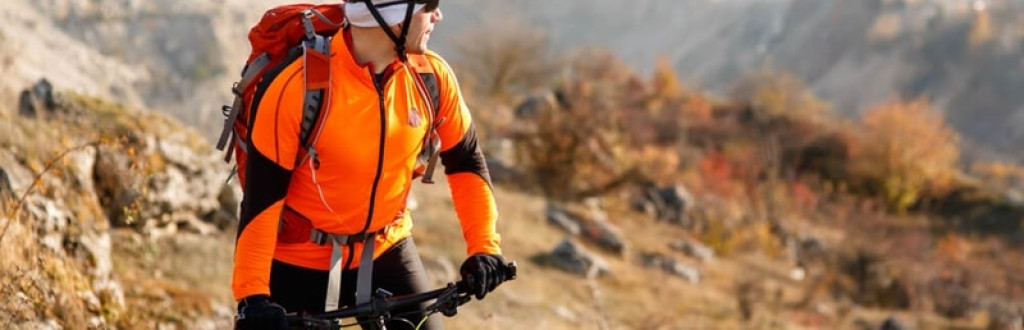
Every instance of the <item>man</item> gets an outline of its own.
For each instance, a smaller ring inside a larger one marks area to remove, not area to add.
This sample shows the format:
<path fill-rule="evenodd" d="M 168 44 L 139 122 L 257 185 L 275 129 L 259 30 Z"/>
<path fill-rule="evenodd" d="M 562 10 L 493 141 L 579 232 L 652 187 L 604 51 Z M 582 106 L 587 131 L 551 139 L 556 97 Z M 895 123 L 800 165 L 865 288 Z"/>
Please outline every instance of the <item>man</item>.
<path fill-rule="evenodd" d="M 476 134 L 453 72 L 442 58 L 426 48 L 432 28 L 443 18 L 437 0 L 351 0 L 344 5 L 348 24 L 330 40 L 331 85 L 323 100 L 326 118 L 312 149 L 298 162 L 299 135 L 304 95 L 301 60 L 288 65 L 265 86 L 251 126 L 249 152 L 232 287 L 238 304 L 237 329 L 285 328 L 284 311 L 317 313 L 369 300 L 367 293 L 382 288 L 396 295 L 418 293 L 431 289 L 411 236 L 412 223 L 405 207 L 411 184 L 422 165 L 421 150 L 431 148 L 439 139 L 440 155 L 467 246 L 468 257 L 459 268 L 463 278 L 474 278 L 469 289 L 479 300 L 504 280 L 506 269 L 495 227 L 497 213 L 485 160 L 477 144 Z M 440 329 L 440 321 L 431 316 L 424 328 Z M 408 323 L 387 323 L 388 329 L 403 329 Z M 422 313 L 406 317 L 416 323 L 423 317 Z M 431 103 L 431 92 L 439 100 Z"/>

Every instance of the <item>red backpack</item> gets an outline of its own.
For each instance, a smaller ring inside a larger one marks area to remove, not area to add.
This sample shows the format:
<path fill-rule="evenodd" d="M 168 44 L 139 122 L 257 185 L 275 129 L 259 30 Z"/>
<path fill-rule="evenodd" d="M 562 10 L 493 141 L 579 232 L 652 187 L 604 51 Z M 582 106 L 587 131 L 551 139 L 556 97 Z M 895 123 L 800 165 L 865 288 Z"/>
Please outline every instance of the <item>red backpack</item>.
<path fill-rule="evenodd" d="M 321 109 L 321 102 L 326 94 L 330 79 L 329 51 L 331 37 L 346 24 L 342 3 L 329 4 L 295 4 L 278 6 L 266 11 L 260 21 L 250 29 L 248 37 L 252 50 L 241 73 L 241 79 L 233 85 L 232 91 L 235 96 L 232 106 L 222 106 L 222 112 L 226 117 L 217 146 L 218 150 L 226 151 L 225 162 L 230 162 L 231 156 L 235 155 L 236 165 L 235 171 L 244 190 L 245 170 L 252 114 L 257 108 L 263 93 L 273 79 L 287 66 L 297 60 L 302 60 L 305 67 L 305 93 L 301 125 L 299 154 L 295 161 L 299 164 L 315 143 L 324 118 Z M 427 153 L 428 159 L 422 181 L 429 182 L 439 149 L 435 141 L 429 141 L 421 154 L 421 159 L 426 159 L 422 153 Z M 439 96 L 432 91 L 428 97 L 437 110 Z M 436 126 L 431 122 L 431 134 Z"/>

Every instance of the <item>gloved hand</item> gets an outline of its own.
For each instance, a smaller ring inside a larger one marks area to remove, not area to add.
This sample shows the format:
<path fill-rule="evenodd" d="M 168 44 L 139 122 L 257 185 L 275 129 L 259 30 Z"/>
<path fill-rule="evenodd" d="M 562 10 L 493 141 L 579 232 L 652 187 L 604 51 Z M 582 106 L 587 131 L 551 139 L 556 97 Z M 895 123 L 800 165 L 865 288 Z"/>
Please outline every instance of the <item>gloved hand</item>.
<path fill-rule="evenodd" d="M 504 258 L 500 255 L 486 254 L 480 253 L 469 257 L 464 261 L 460 268 L 460 274 L 468 286 L 469 293 L 474 294 L 477 299 L 483 299 L 487 293 L 493 291 L 496 287 L 507 279 L 507 269 Z"/>
<path fill-rule="evenodd" d="M 254 295 L 242 299 L 238 304 L 238 314 L 236 315 L 235 330 L 261 330 L 265 329 L 270 330 L 285 330 L 289 329 L 286 317 L 286 312 L 283 307 L 275 303 L 270 302 L 267 295 Z"/>

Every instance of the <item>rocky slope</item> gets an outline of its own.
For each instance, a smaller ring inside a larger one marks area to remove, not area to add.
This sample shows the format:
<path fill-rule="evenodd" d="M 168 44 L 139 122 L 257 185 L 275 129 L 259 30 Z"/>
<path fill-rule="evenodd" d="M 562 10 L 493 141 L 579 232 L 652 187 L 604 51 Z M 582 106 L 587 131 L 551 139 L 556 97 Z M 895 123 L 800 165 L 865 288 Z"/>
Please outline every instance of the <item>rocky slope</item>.
<path fill-rule="evenodd" d="M 173 297 L 159 287 L 136 287 L 115 270 L 125 267 L 113 259 L 112 249 L 126 243 L 111 237 L 121 230 L 152 238 L 184 232 L 209 235 L 232 225 L 237 205 L 236 191 L 224 183 L 229 170 L 195 132 L 162 114 L 145 112 L 73 93 L 53 93 L 42 84 L 29 93 L 30 107 L 23 107 L 21 112 L 0 111 L 0 192 L 3 210 L 0 253 L 5 256 L 0 263 L 0 328 L 134 328 L 131 317 L 154 306 L 139 306 L 139 290 L 156 293 L 151 302 L 173 304 Z"/>
<path fill-rule="evenodd" d="M 872 0 L 868 1 L 814 0 L 731 0 L 610 2 L 595 6 L 574 1 L 544 1 L 450 0 L 445 2 L 446 17 L 434 47 L 458 59 L 453 46 L 468 28 L 479 27 L 483 20 L 519 21 L 546 30 L 552 43 L 560 52 L 587 45 L 609 48 L 641 70 L 650 70 L 656 58 L 666 56 L 688 81 L 724 95 L 741 75 L 766 66 L 793 72 L 807 83 L 815 93 L 851 117 L 891 97 L 931 97 L 967 139 L 1018 158 L 1012 147 L 1024 139 L 1017 128 L 1023 119 L 1019 89 L 1024 83 L 1024 69 L 1016 60 L 1023 52 L 1020 13 L 1024 8 L 1020 0 Z M 244 33 L 265 8 L 289 0 L 159 1 L 106 0 L 85 2 L 61 0 L 13 0 L 0 3 L 0 16 L 7 22 L 0 34 L 0 68 L 4 68 L 5 78 L 0 84 L 0 96 L 9 100 L 20 87 L 44 76 L 63 88 L 166 111 L 211 137 L 220 126 L 219 107 L 229 99 L 228 89 L 248 51 Z M 493 33 L 516 33 L 498 30 Z"/>

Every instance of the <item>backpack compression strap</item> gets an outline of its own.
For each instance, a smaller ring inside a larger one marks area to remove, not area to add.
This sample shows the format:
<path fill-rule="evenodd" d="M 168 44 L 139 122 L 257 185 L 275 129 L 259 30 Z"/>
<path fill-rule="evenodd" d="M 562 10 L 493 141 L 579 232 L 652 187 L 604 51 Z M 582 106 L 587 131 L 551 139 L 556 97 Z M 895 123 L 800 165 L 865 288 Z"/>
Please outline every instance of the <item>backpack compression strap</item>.
<path fill-rule="evenodd" d="M 325 91 L 329 88 L 331 73 L 329 60 L 330 46 L 330 38 L 313 33 L 312 38 L 303 42 L 303 64 L 305 91 L 305 95 L 303 103 L 303 113 L 300 126 L 300 152 L 305 154 L 296 158 L 296 166 L 304 162 L 308 157 L 316 168 L 320 168 L 319 158 L 314 147 L 320 136 L 320 128 L 329 111 L 325 105 L 329 103 L 327 99 L 331 95 Z"/>
<path fill-rule="evenodd" d="M 264 53 L 260 55 L 244 68 L 241 74 L 241 79 L 232 86 L 232 92 L 235 96 L 231 106 L 224 106 L 222 109 L 226 117 L 222 131 L 216 146 L 218 150 L 224 151 L 226 146 L 228 149 L 225 158 L 225 162 L 230 162 L 231 156 L 233 155 L 234 145 L 239 142 L 242 146 L 243 150 L 247 150 L 247 146 L 244 141 L 241 141 L 236 132 L 232 129 L 232 125 L 236 122 L 243 106 L 243 99 L 244 91 L 248 89 L 258 75 L 265 70 L 270 63 L 270 59 L 268 53 Z M 228 144 L 230 138 L 230 146 Z"/>

